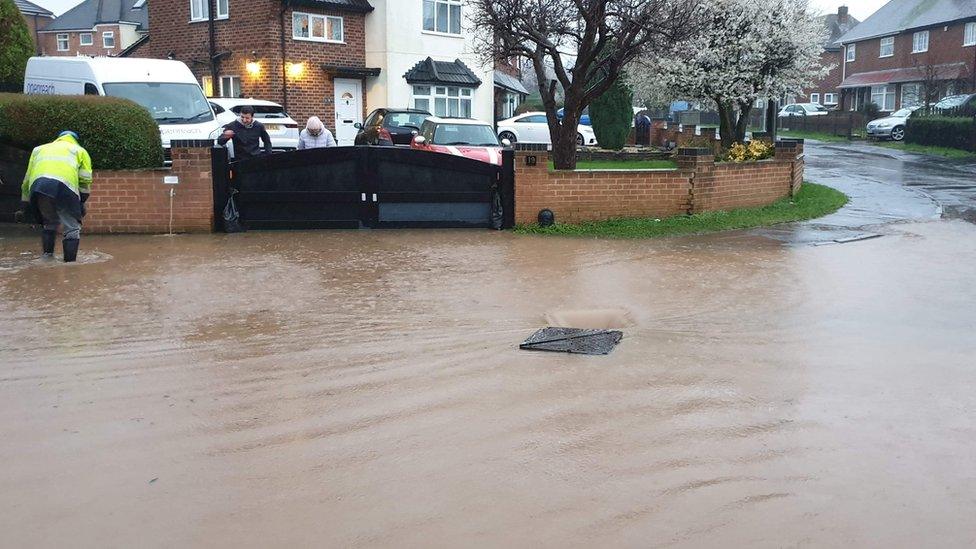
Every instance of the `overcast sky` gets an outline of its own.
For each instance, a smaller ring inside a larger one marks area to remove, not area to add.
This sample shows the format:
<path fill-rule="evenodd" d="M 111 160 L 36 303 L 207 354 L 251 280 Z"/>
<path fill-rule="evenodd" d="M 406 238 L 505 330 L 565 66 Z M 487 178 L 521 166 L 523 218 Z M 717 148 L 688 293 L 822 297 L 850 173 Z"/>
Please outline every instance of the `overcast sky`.
<path fill-rule="evenodd" d="M 814 8 L 825 13 L 836 12 L 839 5 L 848 5 L 851 13 L 854 17 L 862 21 L 887 2 L 887 0 L 810 0 Z M 79 3 L 79 0 L 32 0 L 37 4 L 42 6 L 50 10 L 59 15 Z"/>

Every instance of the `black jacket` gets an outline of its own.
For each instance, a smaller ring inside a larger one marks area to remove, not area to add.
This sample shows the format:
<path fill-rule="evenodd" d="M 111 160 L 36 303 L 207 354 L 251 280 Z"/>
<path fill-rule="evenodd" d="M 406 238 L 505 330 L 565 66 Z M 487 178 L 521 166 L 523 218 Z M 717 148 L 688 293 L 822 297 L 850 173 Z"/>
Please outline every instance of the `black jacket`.
<path fill-rule="evenodd" d="M 253 121 L 250 127 L 245 126 L 237 120 L 224 126 L 224 130 L 229 129 L 235 132 L 233 139 L 234 153 L 235 160 L 240 160 L 257 156 L 262 153 L 259 145 L 259 140 L 264 143 L 263 150 L 264 154 L 270 154 L 272 150 L 271 140 L 263 124 L 257 121 Z M 225 136 L 221 135 L 217 141 L 219 145 L 224 145 L 228 140 Z"/>

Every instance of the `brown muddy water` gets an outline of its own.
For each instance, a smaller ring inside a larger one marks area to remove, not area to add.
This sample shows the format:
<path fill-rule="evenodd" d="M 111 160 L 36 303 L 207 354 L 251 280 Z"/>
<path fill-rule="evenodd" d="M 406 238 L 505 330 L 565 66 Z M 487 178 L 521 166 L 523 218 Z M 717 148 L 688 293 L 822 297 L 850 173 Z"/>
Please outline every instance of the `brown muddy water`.
<path fill-rule="evenodd" d="M 976 542 L 976 227 L 958 221 L 891 225 L 882 239 L 831 246 L 790 246 L 748 235 L 639 241 L 547 239 L 477 231 L 332 232 L 163 237 L 88 237 L 83 240 L 83 263 L 68 266 L 31 260 L 35 238 L 0 229 L 0 547 L 774 547 L 968 547 Z M 625 338 L 611 355 L 595 357 L 517 351 L 517 344 L 549 319 L 623 327 Z"/>

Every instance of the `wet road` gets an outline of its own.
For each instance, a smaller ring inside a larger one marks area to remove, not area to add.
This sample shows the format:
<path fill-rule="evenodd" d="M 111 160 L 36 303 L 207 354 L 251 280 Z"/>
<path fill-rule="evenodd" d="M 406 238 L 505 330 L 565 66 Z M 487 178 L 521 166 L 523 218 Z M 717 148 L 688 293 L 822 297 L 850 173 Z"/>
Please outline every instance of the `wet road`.
<path fill-rule="evenodd" d="M 6 547 L 173 547 L 364 546 L 660 547 L 799 546 L 969 547 L 976 543 L 976 316 L 976 224 L 926 219 L 885 225 L 883 238 L 833 246 L 790 245 L 751 234 L 636 241 L 550 239 L 480 231 L 328 232 L 164 237 L 92 237 L 85 239 L 81 265 L 33 261 L 34 236 L 0 226 L 0 545 Z M 568 310 L 618 310 L 626 339 L 606 358 L 517 351 L 517 342 Z"/>

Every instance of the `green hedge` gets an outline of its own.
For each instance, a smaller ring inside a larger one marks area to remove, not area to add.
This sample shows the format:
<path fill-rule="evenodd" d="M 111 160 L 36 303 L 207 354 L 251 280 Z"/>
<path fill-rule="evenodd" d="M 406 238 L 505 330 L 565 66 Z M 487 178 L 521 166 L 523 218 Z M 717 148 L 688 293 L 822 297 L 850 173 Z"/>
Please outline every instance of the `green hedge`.
<path fill-rule="evenodd" d="M 27 61 L 34 52 L 34 45 L 27 26 L 13 0 L 0 0 L 0 88 L 22 88 Z"/>
<path fill-rule="evenodd" d="M 632 105 L 633 99 L 633 93 L 620 78 L 605 92 L 590 104 L 590 118 L 597 142 L 601 148 L 612 150 L 620 150 L 625 146 L 632 127 L 634 116 Z"/>
<path fill-rule="evenodd" d="M 908 120 L 905 140 L 909 143 L 932 146 L 939 146 L 959 149 L 973 151 L 973 140 L 976 135 L 976 130 L 973 119 L 969 118 L 935 117 L 913 117 Z"/>
<path fill-rule="evenodd" d="M 78 133 L 81 145 L 91 154 L 94 169 L 135 169 L 157 167 L 164 163 L 159 128 L 147 110 L 133 102 L 125 99 L 97 96 L 33 96 L 14 94 L 0 94 L 0 139 L 26 149 L 54 140 L 62 130 L 71 130 Z"/>

